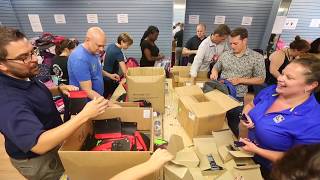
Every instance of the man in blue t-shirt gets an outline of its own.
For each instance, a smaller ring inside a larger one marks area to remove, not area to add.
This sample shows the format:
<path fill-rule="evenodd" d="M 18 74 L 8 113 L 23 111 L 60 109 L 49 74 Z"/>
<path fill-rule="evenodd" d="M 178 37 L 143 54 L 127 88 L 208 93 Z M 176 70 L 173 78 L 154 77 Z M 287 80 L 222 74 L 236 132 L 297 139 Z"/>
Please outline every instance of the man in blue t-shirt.
<path fill-rule="evenodd" d="M 104 87 L 103 76 L 108 76 L 110 79 L 119 80 L 119 76 L 116 74 L 111 74 L 107 72 L 102 70 L 101 64 L 98 57 L 103 51 L 106 43 L 106 37 L 104 32 L 101 28 L 97 27 L 93 27 L 88 29 L 84 43 L 80 45 L 73 51 L 69 57 L 68 62 L 69 85 L 74 85 L 87 92 L 89 98 L 92 99 L 98 97 L 103 96 L 104 91 Z"/>

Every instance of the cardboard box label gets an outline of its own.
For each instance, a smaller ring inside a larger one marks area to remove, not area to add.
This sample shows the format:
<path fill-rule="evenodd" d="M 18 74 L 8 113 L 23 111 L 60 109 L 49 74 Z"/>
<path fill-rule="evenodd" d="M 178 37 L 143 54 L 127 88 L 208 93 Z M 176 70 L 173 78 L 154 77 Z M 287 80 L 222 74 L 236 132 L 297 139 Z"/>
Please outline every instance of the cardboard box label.
<path fill-rule="evenodd" d="M 188 115 L 189 118 L 194 121 L 196 118 L 195 114 L 193 112 L 189 112 Z"/>
<path fill-rule="evenodd" d="M 151 113 L 150 110 L 144 110 L 143 112 L 143 116 L 146 120 L 147 119 L 151 117 Z"/>

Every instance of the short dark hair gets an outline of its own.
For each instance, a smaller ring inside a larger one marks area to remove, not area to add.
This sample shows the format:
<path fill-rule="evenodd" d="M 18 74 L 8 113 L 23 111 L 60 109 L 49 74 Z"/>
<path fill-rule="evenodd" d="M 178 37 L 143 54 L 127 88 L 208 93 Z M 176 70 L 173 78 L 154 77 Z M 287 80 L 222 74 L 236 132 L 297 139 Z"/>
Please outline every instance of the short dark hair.
<path fill-rule="evenodd" d="M 63 51 L 63 50 L 67 48 L 67 49 L 71 50 L 75 48 L 77 46 L 76 41 L 68 39 L 65 39 L 63 40 L 59 43 L 56 44 L 55 51 L 56 55 L 60 55 Z"/>
<path fill-rule="evenodd" d="M 246 38 L 248 38 L 248 30 L 246 28 L 240 27 L 236 27 L 238 28 L 233 29 L 230 35 L 232 37 L 240 36 L 241 41 L 242 40 Z"/>
<path fill-rule="evenodd" d="M 305 40 L 300 38 L 300 36 L 296 36 L 294 41 L 290 43 L 290 46 L 289 44 L 290 49 L 295 49 L 299 51 L 301 51 L 308 52 L 310 49 L 310 44 Z"/>
<path fill-rule="evenodd" d="M 12 28 L 4 26 L 1 26 L 0 29 L 0 61 L 5 60 L 8 54 L 8 53 L 5 47 L 6 46 L 11 42 L 17 41 L 23 39 L 27 37 L 21 32 L 17 29 Z"/>
<path fill-rule="evenodd" d="M 218 34 L 220 36 L 230 35 L 231 31 L 229 27 L 228 26 L 224 24 L 221 24 L 214 30 L 213 34 Z"/>
<path fill-rule="evenodd" d="M 274 164 L 271 174 L 271 180 L 301 180 L 318 179 L 320 172 L 320 144 L 313 144 L 311 145 L 301 145 L 293 148 L 287 152 L 286 152 L 284 156 Z"/>
<path fill-rule="evenodd" d="M 304 74 L 305 76 L 305 82 L 308 84 L 310 84 L 314 82 L 318 82 L 319 85 L 318 86 L 315 90 L 317 93 L 320 89 L 320 59 L 319 59 L 315 56 L 311 54 L 305 54 L 307 55 L 303 55 L 299 58 L 295 59 L 290 63 L 296 63 L 301 65 L 307 69 L 309 70 Z"/>

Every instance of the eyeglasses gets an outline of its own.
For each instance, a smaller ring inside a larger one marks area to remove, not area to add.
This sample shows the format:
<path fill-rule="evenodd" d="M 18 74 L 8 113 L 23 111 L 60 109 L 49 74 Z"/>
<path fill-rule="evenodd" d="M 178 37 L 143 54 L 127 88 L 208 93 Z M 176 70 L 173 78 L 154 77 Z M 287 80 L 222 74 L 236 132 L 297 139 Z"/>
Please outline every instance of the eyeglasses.
<path fill-rule="evenodd" d="M 21 55 L 16 58 L 10 59 L 5 59 L 8 61 L 22 61 L 24 63 L 30 62 L 32 60 L 32 56 L 35 55 L 39 54 L 38 53 L 38 51 L 35 47 L 31 52 L 27 53 Z"/>

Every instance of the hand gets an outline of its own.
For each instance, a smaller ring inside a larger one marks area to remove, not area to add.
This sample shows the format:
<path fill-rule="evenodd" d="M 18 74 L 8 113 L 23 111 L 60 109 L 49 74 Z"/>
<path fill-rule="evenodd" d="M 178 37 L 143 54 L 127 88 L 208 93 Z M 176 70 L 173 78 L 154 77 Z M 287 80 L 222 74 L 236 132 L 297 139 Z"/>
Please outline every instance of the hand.
<path fill-rule="evenodd" d="M 155 168 L 155 170 L 160 169 L 164 164 L 168 162 L 174 158 L 172 154 L 170 153 L 165 149 L 158 148 L 153 154 L 149 160 L 148 161 L 148 162 L 152 168 Z"/>
<path fill-rule="evenodd" d="M 231 78 L 233 79 L 228 79 L 228 82 L 229 80 L 232 84 L 233 85 L 237 85 L 242 83 L 242 79 L 240 78 Z"/>
<path fill-rule="evenodd" d="M 120 79 L 120 76 L 117 74 L 110 74 L 110 79 L 117 81 L 121 80 Z"/>
<path fill-rule="evenodd" d="M 77 87 L 72 85 L 68 85 L 62 84 L 58 86 L 58 87 L 62 94 L 69 96 L 69 91 L 77 91 L 80 89 Z"/>
<path fill-rule="evenodd" d="M 218 76 L 218 74 L 217 73 L 212 71 L 210 77 L 211 80 L 217 80 Z"/>
<path fill-rule="evenodd" d="M 256 153 L 259 147 L 248 139 L 246 138 L 240 138 L 239 141 L 245 143 L 243 144 L 247 144 L 245 146 L 241 147 L 242 149 L 248 152 L 255 153 Z"/>
<path fill-rule="evenodd" d="M 81 115 L 82 115 L 88 118 L 89 119 L 91 119 L 105 112 L 105 111 L 108 106 L 108 100 L 104 99 L 104 97 L 100 96 L 102 97 L 95 98 L 86 104 L 82 111 L 78 114 Z"/>
<path fill-rule="evenodd" d="M 159 54 L 158 56 L 158 60 L 160 60 L 160 61 L 164 59 L 166 57 L 162 54 Z"/>
<path fill-rule="evenodd" d="M 246 121 L 242 119 L 240 119 L 242 124 L 249 129 L 253 129 L 255 127 L 253 122 L 249 115 L 245 114 L 245 115 L 247 119 Z"/>

